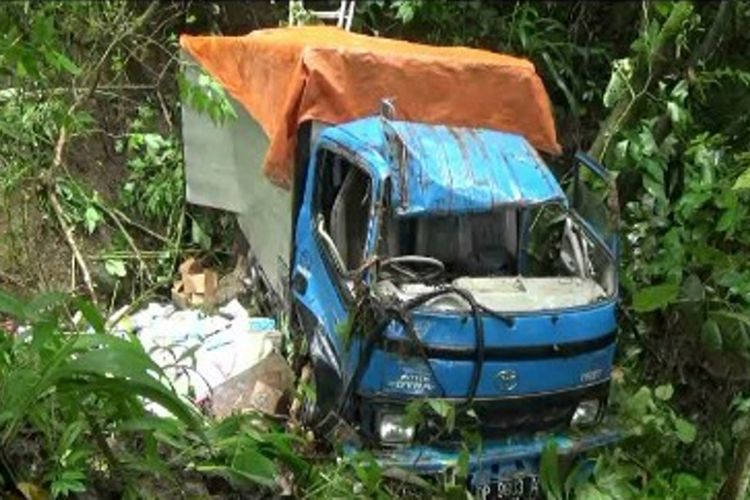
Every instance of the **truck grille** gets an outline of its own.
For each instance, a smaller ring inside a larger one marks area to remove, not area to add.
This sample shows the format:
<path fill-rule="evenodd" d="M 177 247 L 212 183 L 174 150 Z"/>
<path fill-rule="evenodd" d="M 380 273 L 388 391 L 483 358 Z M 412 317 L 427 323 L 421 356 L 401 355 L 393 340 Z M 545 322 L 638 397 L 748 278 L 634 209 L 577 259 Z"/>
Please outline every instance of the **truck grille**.
<path fill-rule="evenodd" d="M 445 434 L 445 425 L 437 421 L 427 420 L 417 433 L 417 440 L 423 442 L 434 442 L 439 433 L 439 440 L 458 441 L 462 439 L 460 429 L 476 429 L 483 439 L 498 439 L 511 436 L 527 435 L 542 431 L 555 431 L 567 428 L 578 404 L 581 400 L 595 399 L 606 400 L 608 389 L 607 383 L 581 389 L 554 394 L 523 397 L 507 400 L 476 400 L 471 407 L 478 418 L 467 417 L 466 412 L 459 411 L 457 416 L 456 431 L 449 435 Z"/>
<path fill-rule="evenodd" d="M 463 437 L 460 431 L 477 430 L 482 439 L 499 439 L 514 436 L 520 436 L 532 434 L 541 431 L 554 431 L 567 428 L 576 408 L 575 404 L 549 406 L 542 411 L 506 410 L 499 410 L 490 403 L 472 406 L 479 420 L 464 416 L 457 418 L 454 433 L 446 433 L 444 424 L 438 420 L 427 419 L 417 430 L 416 440 L 423 443 L 433 443 L 437 440 L 445 442 L 462 441 Z"/>
<path fill-rule="evenodd" d="M 550 405 L 542 409 L 535 411 L 520 408 L 499 410 L 490 404 L 484 405 L 477 405 L 474 409 L 479 419 L 479 430 L 484 438 L 498 438 L 513 434 L 522 434 L 543 431 L 557 430 L 568 426 L 578 403 L 572 404 L 564 404 Z M 470 425 L 469 421 L 463 424 Z"/>

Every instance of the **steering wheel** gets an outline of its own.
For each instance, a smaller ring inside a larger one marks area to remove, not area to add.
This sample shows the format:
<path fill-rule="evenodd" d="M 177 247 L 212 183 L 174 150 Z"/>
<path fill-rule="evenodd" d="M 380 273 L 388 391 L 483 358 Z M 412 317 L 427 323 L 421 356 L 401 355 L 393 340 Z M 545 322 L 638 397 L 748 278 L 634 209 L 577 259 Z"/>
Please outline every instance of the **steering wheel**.
<path fill-rule="evenodd" d="M 416 255 L 402 255 L 384 259 L 380 261 L 380 271 L 389 274 L 397 274 L 412 282 L 421 281 L 429 281 L 441 275 L 445 270 L 444 264 L 438 259 L 431 257 Z"/>

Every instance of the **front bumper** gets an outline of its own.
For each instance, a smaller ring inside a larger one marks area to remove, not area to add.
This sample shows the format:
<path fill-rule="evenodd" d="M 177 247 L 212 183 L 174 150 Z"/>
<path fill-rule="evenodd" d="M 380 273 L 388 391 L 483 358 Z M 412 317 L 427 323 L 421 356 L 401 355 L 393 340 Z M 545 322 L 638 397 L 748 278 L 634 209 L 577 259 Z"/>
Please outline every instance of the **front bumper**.
<path fill-rule="evenodd" d="M 490 468 L 504 468 L 520 462 L 527 464 L 537 464 L 544 448 L 551 441 L 556 442 L 559 454 L 572 457 L 586 451 L 615 443 L 621 439 L 621 433 L 615 425 L 605 422 L 590 431 L 549 434 L 538 434 L 534 436 L 486 440 L 482 442 L 481 449 L 470 454 L 469 467 L 473 473 Z M 397 448 L 377 450 L 373 453 L 382 467 L 398 467 L 420 475 L 430 475 L 442 473 L 458 466 L 461 449 L 455 446 L 442 446 L 438 443 L 429 445 L 418 444 Z M 345 454 L 357 453 L 358 449 L 353 446 L 344 446 Z"/>

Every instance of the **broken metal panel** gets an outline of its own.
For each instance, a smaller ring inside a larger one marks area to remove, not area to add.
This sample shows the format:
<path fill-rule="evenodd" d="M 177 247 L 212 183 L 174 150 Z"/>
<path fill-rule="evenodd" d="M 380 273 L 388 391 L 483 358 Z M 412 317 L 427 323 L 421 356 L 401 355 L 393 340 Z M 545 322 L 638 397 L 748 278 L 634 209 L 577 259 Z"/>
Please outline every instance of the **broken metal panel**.
<path fill-rule="evenodd" d="M 391 164 L 394 187 L 394 205 L 399 215 L 417 215 L 425 213 L 453 213 L 484 212 L 500 206 L 515 205 L 528 206 L 557 200 L 565 202 L 565 195 L 551 172 L 524 138 L 518 135 L 484 129 L 437 126 L 403 122 L 391 122 L 407 152 L 405 165 Z"/>
<path fill-rule="evenodd" d="M 486 349 L 501 348 L 513 348 L 529 346 L 563 346 L 570 343 L 583 342 L 593 342 L 610 335 L 617 329 L 615 299 L 604 303 L 569 311 L 542 312 L 515 316 L 512 323 L 507 323 L 503 319 L 490 315 L 484 316 L 485 344 Z M 414 327 L 424 345 L 442 347 L 473 352 L 475 344 L 473 322 L 464 320 L 465 314 L 448 314 L 423 308 L 413 312 Z M 398 340 L 407 338 L 403 330 L 389 329 L 385 333 L 388 339 Z"/>
<path fill-rule="evenodd" d="M 487 212 L 510 205 L 526 206 L 551 202 L 567 205 L 567 199 L 552 173 L 526 139 L 519 135 L 485 129 L 464 128 L 409 122 L 383 120 L 379 117 L 370 117 L 334 127 L 326 131 L 325 138 L 345 145 L 361 155 L 370 159 L 370 166 L 381 178 L 390 177 L 392 183 L 391 194 L 396 215 L 413 216 L 426 214 Z M 404 154 L 394 154 L 402 150 L 388 143 L 388 130 L 395 132 L 395 140 L 402 142 Z"/>

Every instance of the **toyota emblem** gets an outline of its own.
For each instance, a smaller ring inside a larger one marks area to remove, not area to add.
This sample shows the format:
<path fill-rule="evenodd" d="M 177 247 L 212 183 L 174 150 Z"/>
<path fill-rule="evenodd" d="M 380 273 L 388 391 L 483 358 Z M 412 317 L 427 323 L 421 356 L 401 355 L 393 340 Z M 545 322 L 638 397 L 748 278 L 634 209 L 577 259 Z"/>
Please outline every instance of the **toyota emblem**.
<path fill-rule="evenodd" d="M 516 370 L 510 369 L 506 369 L 498 372 L 496 376 L 496 380 L 499 386 L 502 390 L 509 391 L 513 391 L 517 387 L 518 381 L 518 376 Z"/>

